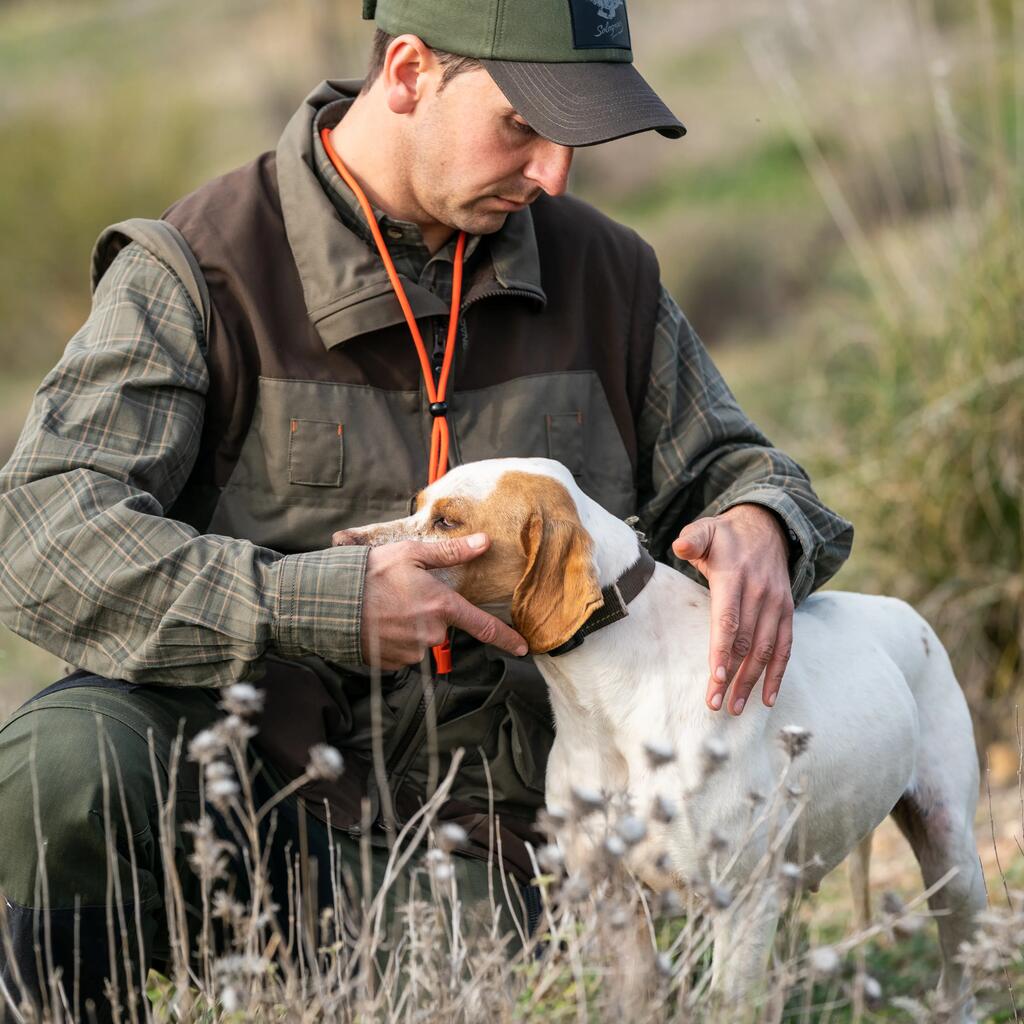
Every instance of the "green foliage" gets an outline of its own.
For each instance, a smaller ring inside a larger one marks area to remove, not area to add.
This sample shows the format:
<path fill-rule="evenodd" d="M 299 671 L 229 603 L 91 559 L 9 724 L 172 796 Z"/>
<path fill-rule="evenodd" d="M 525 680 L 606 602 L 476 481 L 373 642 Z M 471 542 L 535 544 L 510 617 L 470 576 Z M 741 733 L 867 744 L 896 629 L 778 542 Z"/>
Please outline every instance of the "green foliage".
<path fill-rule="evenodd" d="M 1015 217 L 995 217 L 949 283 L 946 312 L 933 329 L 912 315 L 864 342 L 842 348 L 826 363 L 824 373 L 834 421 L 840 426 L 851 466 L 836 490 L 841 507 L 858 525 L 859 565 L 870 564 L 870 578 L 858 581 L 874 589 L 902 596 L 920 608 L 932 621 L 949 648 L 977 718 L 991 729 L 1010 720 L 1022 673 L 1021 641 L 1024 636 L 1024 373 L 1024 235 Z"/>
<path fill-rule="evenodd" d="M 96 105 L 88 118 L 61 121 L 57 127 L 33 111 L 10 118 L 4 125 L 5 143 L 18 159 L 0 161 L 0 235 L 8 241 L 0 250 L 0 321 L 3 325 L 2 353 L 7 373 L 39 369 L 41 363 L 51 363 L 60 350 L 41 351 L 40 342 L 61 345 L 88 309 L 88 269 L 86 255 L 102 227 L 130 216 L 158 216 L 193 178 L 195 154 L 202 134 L 202 110 L 189 103 L 170 100 L 156 105 L 144 101 L 137 90 L 124 85 L 96 97 Z M 142 145 L 133 126 L 141 123 L 151 126 Z"/>

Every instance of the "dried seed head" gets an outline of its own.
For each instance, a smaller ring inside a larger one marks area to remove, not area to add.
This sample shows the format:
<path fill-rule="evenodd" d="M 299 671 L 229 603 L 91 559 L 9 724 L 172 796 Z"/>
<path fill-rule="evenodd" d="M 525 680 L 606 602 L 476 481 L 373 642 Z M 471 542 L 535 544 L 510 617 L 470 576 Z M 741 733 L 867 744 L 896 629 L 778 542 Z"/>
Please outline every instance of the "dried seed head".
<path fill-rule="evenodd" d="M 883 992 L 882 987 L 877 979 L 869 975 L 864 975 L 862 983 L 862 990 L 867 1008 L 873 1011 L 880 1009 L 883 1004 Z"/>
<path fill-rule="evenodd" d="M 788 783 L 786 788 L 788 796 L 795 800 L 803 797 L 805 792 L 802 786 L 796 783 Z"/>
<path fill-rule="evenodd" d="M 236 1012 L 239 1008 L 239 1001 L 237 991 L 234 986 L 228 985 L 222 991 L 220 997 L 220 1002 L 225 1013 L 232 1014 Z"/>
<path fill-rule="evenodd" d="M 256 735 L 258 731 L 255 727 L 246 722 L 242 716 L 235 714 L 230 714 L 217 725 L 225 737 L 244 743 Z"/>
<path fill-rule="evenodd" d="M 217 760 L 207 763 L 205 767 L 205 776 L 208 784 L 223 779 L 234 779 L 234 770 L 227 762 Z"/>
<path fill-rule="evenodd" d="M 685 910 L 682 900 L 678 893 L 674 889 L 669 889 L 662 894 L 660 900 L 660 913 L 665 916 L 673 917 L 682 915 Z"/>
<path fill-rule="evenodd" d="M 568 814 L 564 808 L 556 805 L 551 805 L 540 810 L 537 817 L 536 826 L 538 831 L 552 837 L 562 830 L 568 822 Z"/>
<path fill-rule="evenodd" d="M 431 874 L 435 881 L 440 882 L 448 882 L 454 877 L 454 868 L 451 863 L 440 863 L 435 865 L 431 869 Z"/>
<path fill-rule="evenodd" d="M 603 794 L 597 790 L 584 786 L 574 786 L 571 791 L 574 806 L 578 814 L 582 816 L 604 809 L 606 805 L 606 800 Z"/>
<path fill-rule="evenodd" d="M 799 725 L 791 724 L 782 728 L 779 733 L 779 738 L 782 745 L 787 754 L 791 759 L 795 759 L 805 753 L 809 745 L 811 737 L 810 731 Z"/>
<path fill-rule="evenodd" d="M 233 778 L 216 778 L 207 785 L 207 794 L 215 806 L 220 806 L 240 793 L 240 788 L 238 784 Z"/>
<path fill-rule="evenodd" d="M 803 874 L 802 869 L 798 865 L 791 862 L 784 862 L 779 869 L 779 877 L 782 884 L 787 891 L 794 894 L 800 886 Z"/>
<path fill-rule="evenodd" d="M 588 898 L 590 894 L 590 887 L 582 876 L 578 875 L 574 875 L 569 877 L 561 887 L 561 893 L 564 899 L 570 902 L 581 902 Z"/>
<path fill-rule="evenodd" d="M 309 761 L 306 767 L 306 773 L 312 779 L 321 779 L 329 781 L 334 781 L 339 778 L 344 769 L 344 760 L 338 750 L 326 744 L 317 744 L 309 749 Z"/>
<path fill-rule="evenodd" d="M 621 930 L 627 928 L 634 916 L 625 908 L 620 906 L 614 909 L 609 915 L 608 920 L 610 927 L 615 930 Z"/>
<path fill-rule="evenodd" d="M 654 820 L 664 824 L 671 824 L 677 816 L 678 811 L 672 800 L 660 794 L 653 799 L 650 815 Z"/>
<path fill-rule="evenodd" d="M 537 855 L 537 861 L 540 868 L 550 874 L 557 874 L 561 872 L 564 862 L 564 856 L 560 848 L 554 844 L 547 844 L 539 849 Z"/>
<path fill-rule="evenodd" d="M 731 906 L 733 899 L 732 893 L 724 887 L 719 885 L 712 885 L 709 891 L 709 899 L 713 907 L 719 910 L 724 910 Z"/>
<path fill-rule="evenodd" d="M 643 821 L 632 815 L 626 815 L 619 819 L 615 827 L 617 834 L 627 846 L 631 847 L 642 841 L 646 837 L 647 828 Z"/>
<path fill-rule="evenodd" d="M 841 964 L 840 956 L 832 946 L 821 946 L 810 951 L 808 955 L 808 963 L 813 973 L 820 977 L 831 977 L 839 971 Z"/>
<path fill-rule="evenodd" d="M 674 973 L 674 965 L 670 956 L 666 953 L 662 952 L 655 957 L 655 968 L 658 974 L 666 978 L 671 978 Z"/>
<path fill-rule="evenodd" d="M 626 845 L 618 835 L 613 834 L 606 837 L 602 845 L 604 853 L 612 860 L 619 860 L 626 854 Z"/>
<path fill-rule="evenodd" d="M 464 828 L 455 823 L 450 822 L 442 825 L 437 831 L 437 843 L 440 848 L 447 852 L 462 848 L 467 844 L 468 836 Z"/>
<path fill-rule="evenodd" d="M 188 754 L 190 760 L 204 765 L 220 754 L 225 745 L 221 736 L 215 730 L 207 729 L 196 734 L 189 743 Z"/>
<path fill-rule="evenodd" d="M 702 770 L 705 775 L 711 775 L 725 764 L 729 758 L 729 752 L 727 744 L 721 738 L 712 736 L 707 738 L 702 745 L 701 751 L 702 759 Z"/>
<path fill-rule="evenodd" d="M 896 893 L 892 891 L 885 891 L 882 897 L 882 907 L 885 913 L 896 916 L 905 913 L 905 906 L 901 897 Z"/>
<path fill-rule="evenodd" d="M 893 932 L 897 937 L 905 939 L 909 938 L 917 934 L 924 926 L 925 920 L 921 915 L 913 914 L 904 914 L 893 922 L 892 928 Z"/>
<path fill-rule="evenodd" d="M 644 744 L 644 750 L 651 768 L 656 769 L 672 762 L 676 759 L 676 751 L 669 743 L 662 741 L 650 741 Z"/>
<path fill-rule="evenodd" d="M 446 852 L 434 846 L 424 855 L 424 859 L 428 867 L 432 869 L 439 864 L 448 862 L 448 856 Z"/>
<path fill-rule="evenodd" d="M 222 699 L 219 706 L 230 713 L 243 717 L 257 714 L 263 709 L 265 694 L 248 683 L 237 683 L 222 689 Z"/>
<path fill-rule="evenodd" d="M 658 854 L 653 863 L 655 870 L 662 874 L 669 874 L 672 870 L 672 862 L 671 857 L 665 850 Z"/>

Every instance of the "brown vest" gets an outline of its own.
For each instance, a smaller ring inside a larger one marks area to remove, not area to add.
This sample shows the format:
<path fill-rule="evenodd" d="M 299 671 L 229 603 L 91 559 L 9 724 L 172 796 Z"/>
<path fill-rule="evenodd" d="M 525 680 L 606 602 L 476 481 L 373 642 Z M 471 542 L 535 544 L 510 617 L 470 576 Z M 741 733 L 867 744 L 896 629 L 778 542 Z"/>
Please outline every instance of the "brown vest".
<path fill-rule="evenodd" d="M 310 311 L 282 212 L 275 154 L 267 154 L 177 202 L 165 215 L 193 249 L 210 291 L 211 313 L 206 342 L 210 381 L 200 453 L 188 483 L 168 514 L 202 531 L 240 537 L 285 553 L 326 548 L 334 530 L 406 515 L 411 497 L 425 483 L 431 419 L 412 341 L 386 280 L 359 281 L 322 315 L 332 318 L 327 342 L 319 310 Z M 573 198 L 540 197 L 531 214 L 544 290 L 503 279 L 485 238 L 468 266 L 451 400 L 454 462 L 509 456 L 547 456 L 566 463 L 587 493 L 621 517 L 636 512 L 638 457 L 635 427 L 648 379 L 660 283 L 654 252 L 635 234 Z M 543 799 L 545 765 L 552 737 L 551 713 L 543 683 L 531 662 L 507 658 L 460 635 L 455 642 L 455 673 L 433 693 L 413 668 L 383 679 L 381 708 L 387 781 L 400 820 L 412 810 L 458 746 L 466 753 L 446 816 L 461 821 L 485 847 L 489 797 L 503 820 L 505 861 L 519 870 L 529 865 L 520 842 Z M 328 741 L 345 751 L 348 768 L 339 783 L 310 791 L 311 797 L 329 799 L 333 823 L 357 830 L 364 795 L 379 815 L 379 786 L 372 769 L 371 677 L 364 669 L 330 665 L 316 658 L 286 661 L 272 654 L 265 660 L 268 701 L 260 743 L 286 776 L 299 772 L 310 744 Z M 419 320 L 427 343 L 447 326 L 441 304 Z M 366 245 L 349 232 L 337 258 L 367 260 Z"/>

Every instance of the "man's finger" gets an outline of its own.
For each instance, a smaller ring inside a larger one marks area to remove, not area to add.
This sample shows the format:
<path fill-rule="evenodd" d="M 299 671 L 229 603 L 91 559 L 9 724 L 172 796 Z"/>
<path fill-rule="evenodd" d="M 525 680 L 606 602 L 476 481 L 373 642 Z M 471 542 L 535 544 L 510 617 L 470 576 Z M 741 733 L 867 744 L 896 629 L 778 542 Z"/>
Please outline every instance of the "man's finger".
<path fill-rule="evenodd" d="M 467 601 L 453 592 L 448 617 L 449 624 L 462 630 L 483 643 L 495 646 L 513 655 L 522 656 L 528 654 L 528 647 L 523 637 L 505 623 Z"/>
<path fill-rule="evenodd" d="M 708 556 L 715 532 L 714 522 L 709 517 L 694 522 L 686 526 L 672 546 L 673 552 L 680 558 L 688 561 L 703 560 Z"/>
<path fill-rule="evenodd" d="M 479 556 L 489 547 L 490 539 L 484 532 L 466 536 L 446 538 L 436 542 L 422 542 L 412 541 L 404 542 L 413 554 L 417 564 L 425 569 L 449 567 L 467 562 Z"/>
<path fill-rule="evenodd" d="M 778 634 L 773 655 L 767 666 L 763 691 L 763 701 L 768 708 L 774 706 L 792 650 L 793 630 L 793 609 L 789 605 L 780 620 Z"/>
<path fill-rule="evenodd" d="M 751 643 L 736 674 L 732 691 L 729 700 L 729 712 L 736 715 L 742 712 L 754 687 L 774 655 L 779 628 L 780 609 L 775 605 L 763 602 L 758 609 L 756 623 L 753 629 Z"/>
<path fill-rule="evenodd" d="M 734 642 L 740 627 L 741 601 L 741 591 L 738 578 L 731 575 L 719 575 L 711 589 L 711 630 L 709 659 L 710 677 L 706 699 L 708 706 L 717 712 L 722 706 L 725 692 L 728 687 Z"/>

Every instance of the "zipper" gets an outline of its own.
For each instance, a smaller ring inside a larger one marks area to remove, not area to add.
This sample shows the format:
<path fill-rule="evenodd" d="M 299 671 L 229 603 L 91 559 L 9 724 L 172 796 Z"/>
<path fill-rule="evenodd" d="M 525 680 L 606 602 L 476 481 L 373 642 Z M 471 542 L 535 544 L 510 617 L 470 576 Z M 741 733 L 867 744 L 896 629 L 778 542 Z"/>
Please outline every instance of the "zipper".
<path fill-rule="evenodd" d="M 525 289 L 501 288 L 486 291 L 464 302 L 460 309 L 460 318 L 472 306 L 486 299 L 506 296 L 528 298 L 541 302 L 541 297 L 538 292 Z"/>

